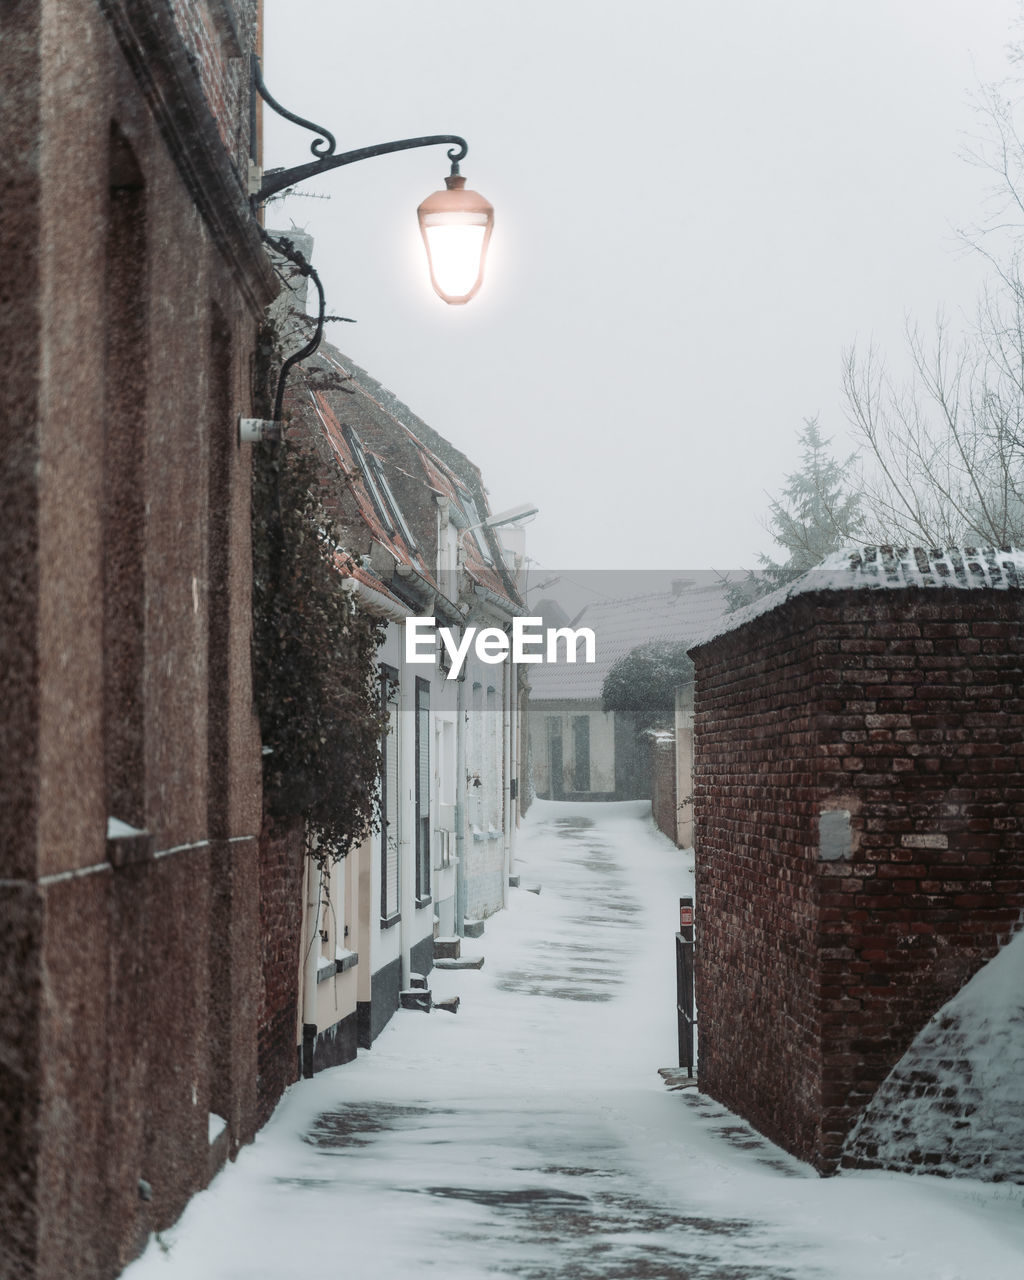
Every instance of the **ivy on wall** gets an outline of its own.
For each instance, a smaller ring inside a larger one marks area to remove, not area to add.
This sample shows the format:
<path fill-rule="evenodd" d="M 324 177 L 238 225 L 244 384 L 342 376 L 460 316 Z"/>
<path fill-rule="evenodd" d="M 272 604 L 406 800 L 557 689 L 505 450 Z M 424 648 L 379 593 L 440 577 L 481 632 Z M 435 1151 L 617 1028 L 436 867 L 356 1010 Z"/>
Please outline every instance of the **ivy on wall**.
<path fill-rule="evenodd" d="M 377 797 L 381 764 L 380 744 L 384 729 L 377 678 L 377 651 L 384 637 L 384 624 L 360 608 L 333 564 L 337 543 L 334 526 L 319 497 L 319 475 L 315 458 L 292 446 L 259 445 L 253 452 L 254 689 L 264 748 L 263 765 L 264 805 L 274 819 L 304 818 L 311 855 L 320 865 L 342 858 L 379 825 Z"/>

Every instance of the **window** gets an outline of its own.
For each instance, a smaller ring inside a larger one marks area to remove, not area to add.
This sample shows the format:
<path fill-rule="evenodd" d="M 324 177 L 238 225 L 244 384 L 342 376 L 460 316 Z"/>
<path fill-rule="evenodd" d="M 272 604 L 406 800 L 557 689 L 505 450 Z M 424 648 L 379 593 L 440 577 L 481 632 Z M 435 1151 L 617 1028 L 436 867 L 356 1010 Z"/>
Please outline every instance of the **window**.
<path fill-rule="evenodd" d="M 449 716 L 443 717 L 437 716 L 437 759 L 438 801 L 441 806 L 453 807 L 456 801 L 456 722 Z"/>
<path fill-rule="evenodd" d="M 416 896 L 418 903 L 423 904 L 430 901 L 431 887 L 431 852 L 430 801 L 431 785 L 430 762 L 430 724 L 429 699 L 430 689 L 428 681 L 422 678 L 416 678 L 415 758 L 416 762 L 415 793 L 416 819 Z"/>
<path fill-rule="evenodd" d="M 466 761 L 470 771 L 467 781 L 469 788 L 471 820 L 481 832 L 485 827 L 484 806 L 484 777 L 486 770 L 484 755 L 484 717 L 483 686 L 478 682 L 474 682 L 471 695 L 469 720 L 470 730 L 469 750 Z"/>
<path fill-rule="evenodd" d="M 380 912 L 382 923 L 389 925 L 399 920 L 399 795 L 398 772 L 398 708 L 397 703 L 398 671 L 384 664 L 380 668 L 381 705 L 387 722 L 382 740 L 383 767 L 381 777 L 380 811 L 381 815 L 381 899 Z"/>
<path fill-rule="evenodd" d="M 590 719 L 588 715 L 573 716 L 574 779 L 574 790 L 578 792 L 590 791 Z"/>
<path fill-rule="evenodd" d="M 416 544 L 410 529 L 401 511 L 377 458 L 366 453 L 359 437 L 352 427 L 346 424 L 342 427 L 345 437 L 385 532 L 393 536 L 397 529 L 411 551 L 416 551 Z"/>
<path fill-rule="evenodd" d="M 436 842 L 434 865 L 435 869 L 445 868 L 451 865 L 454 834 L 456 791 L 456 724 L 454 718 L 435 714 L 435 778 L 437 790 L 437 828 L 434 834 Z"/>
<path fill-rule="evenodd" d="M 486 794 L 488 830 L 492 832 L 498 830 L 502 824 L 501 804 L 502 800 L 503 762 L 502 758 L 503 732 L 502 718 L 499 708 L 496 689 L 492 686 L 488 686 L 486 696 L 487 754 L 487 771 Z"/>
<path fill-rule="evenodd" d="M 370 456 L 369 463 L 379 487 L 384 495 L 391 513 L 406 543 L 410 550 L 416 551 L 416 543 L 409 527 L 400 509 L 389 484 L 377 459 Z"/>
<path fill-rule="evenodd" d="M 493 563 L 489 544 L 482 527 L 481 518 L 474 500 L 468 493 L 463 490 L 460 493 L 461 504 L 469 522 L 469 527 L 474 529 L 472 536 L 482 558 L 485 564 L 492 567 Z"/>
<path fill-rule="evenodd" d="M 562 799 L 564 794 L 562 733 L 562 721 L 560 716 L 547 716 L 547 735 L 549 778 L 549 799 Z"/>

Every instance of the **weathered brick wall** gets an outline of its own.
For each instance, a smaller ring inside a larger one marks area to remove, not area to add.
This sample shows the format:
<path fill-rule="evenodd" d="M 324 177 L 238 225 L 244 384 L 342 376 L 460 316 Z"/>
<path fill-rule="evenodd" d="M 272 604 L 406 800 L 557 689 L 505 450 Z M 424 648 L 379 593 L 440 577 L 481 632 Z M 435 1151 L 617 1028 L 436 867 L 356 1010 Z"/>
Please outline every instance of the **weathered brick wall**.
<path fill-rule="evenodd" d="M 768 1134 L 824 1171 L 833 1169 L 852 1122 L 928 1018 L 1004 943 L 1024 908 L 1024 648 L 1021 593 L 901 590 L 800 597 L 697 651 L 696 786 L 702 1087 L 745 1115 Z M 829 810 L 845 835 L 825 835 L 819 819 Z"/>
<path fill-rule="evenodd" d="M 675 741 L 674 737 L 660 736 L 653 739 L 651 745 L 652 797 L 652 811 L 655 825 L 675 843 L 677 838 L 677 807 Z"/>
<path fill-rule="evenodd" d="M 755 643 L 746 632 L 730 634 L 697 655 L 694 799 L 698 919 L 696 969 L 701 1088 L 751 1120 L 769 1137 L 802 1154 L 814 1147 L 820 1073 L 819 1032 L 815 963 L 815 879 L 808 848 L 814 807 L 811 770 L 815 737 L 810 712 L 815 670 L 813 649 L 790 619 L 770 614 L 760 625 Z"/>
<path fill-rule="evenodd" d="M 304 836 L 301 822 L 279 827 L 266 818 L 260 838 L 260 895 L 263 995 L 258 1031 L 257 1122 L 261 1126 L 270 1116 L 286 1087 L 298 1078 L 298 980 L 301 947 L 303 906 Z"/>
<path fill-rule="evenodd" d="M 905 1172 L 924 1171 L 946 1175 L 968 1175 L 981 1180 L 1024 1182 L 1024 1008 L 1019 997 L 1024 984 L 1024 933 L 1020 933 L 932 1018 L 881 1086 L 861 1116 L 846 1142 L 842 1164 L 849 1167 L 881 1167 Z"/>
<path fill-rule="evenodd" d="M 255 49 L 258 9 L 256 0 L 172 0 L 173 15 L 219 132 L 223 146 L 232 157 L 240 174 L 246 175 L 249 155 L 249 112 L 250 74 L 249 53 Z"/>
<path fill-rule="evenodd" d="M 65 0 L 59 5 L 6 5 L 0 83 L 12 134 L 1 163 L 6 219 L 18 242 L 22 265 L 8 277 L 0 321 L 5 427 L 0 630 L 5 672 L 0 807 L 10 826 L 0 837 L 0 974 L 12 1053 L 0 1120 L 0 1275 L 108 1280 L 206 1184 L 215 1160 L 253 1135 L 258 972 L 256 842 L 260 808 L 260 745 L 251 692 L 250 457 L 235 444 L 236 419 L 253 413 L 252 362 L 260 320 L 275 288 L 233 157 L 224 151 L 171 5 Z M 210 1152 L 208 1113 L 227 1119 L 226 1137 Z M 111 816 L 145 831 L 107 838 Z M 248 131 L 247 100 L 238 136 Z"/>

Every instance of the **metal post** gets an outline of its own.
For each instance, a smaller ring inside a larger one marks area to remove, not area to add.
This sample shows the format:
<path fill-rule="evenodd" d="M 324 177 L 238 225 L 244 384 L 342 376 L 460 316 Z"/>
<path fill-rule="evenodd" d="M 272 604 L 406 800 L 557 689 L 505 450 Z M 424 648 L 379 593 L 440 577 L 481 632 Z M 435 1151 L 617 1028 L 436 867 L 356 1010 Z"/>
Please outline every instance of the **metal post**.
<path fill-rule="evenodd" d="M 676 936 L 677 1007 L 679 1050 L 679 1066 L 686 1069 L 689 1076 L 694 1076 L 694 987 L 693 980 L 694 922 L 693 899 L 689 897 L 679 899 L 680 913 L 680 929 Z"/>
<path fill-rule="evenodd" d="M 456 837 L 456 875 L 455 934 L 461 937 L 465 935 L 465 919 L 467 908 L 467 875 L 466 856 L 467 852 L 466 827 L 467 779 L 466 773 L 467 737 L 464 668 L 457 683 L 456 742 L 456 796 L 454 817 Z"/>

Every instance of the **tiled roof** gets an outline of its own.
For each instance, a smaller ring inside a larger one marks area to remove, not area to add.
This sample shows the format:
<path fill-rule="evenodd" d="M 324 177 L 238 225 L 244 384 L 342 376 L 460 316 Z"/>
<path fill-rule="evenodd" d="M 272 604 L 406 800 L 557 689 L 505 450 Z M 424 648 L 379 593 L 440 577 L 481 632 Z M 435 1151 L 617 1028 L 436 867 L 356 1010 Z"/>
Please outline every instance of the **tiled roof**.
<path fill-rule="evenodd" d="M 310 397 L 325 438 L 329 444 L 337 462 L 348 483 L 348 487 L 357 505 L 360 516 L 375 540 L 390 550 L 397 562 L 422 567 L 419 560 L 400 536 L 391 537 L 384 529 L 333 409 L 323 392 L 310 392 Z"/>
<path fill-rule="evenodd" d="M 575 629 L 590 627 L 595 635 L 595 662 L 589 665 L 582 662 L 532 665 L 527 669 L 531 690 L 531 701 L 573 699 L 600 700 L 605 677 L 614 663 L 639 646 L 651 642 L 691 643 L 693 638 L 722 618 L 726 605 L 726 584 L 715 584 L 589 604 L 571 625 Z"/>
<path fill-rule="evenodd" d="M 335 565 L 338 571 L 343 577 L 350 578 L 368 588 L 381 597 L 383 602 L 393 607 L 396 613 L 400 612 L 406 614 L 410 612 L 409 606 L 397 596 L 371 572 L 360 565 L 347 552 L 339 552 L 335 557 Z"/>
<path fill-rule="evenodd" d="M 383 469 L 402 506 L 400 488 L 415 495 L 417 487 L 427 498 L 437 495 L 447 500 L 460 527 L 466 528 L 488 514 L 480 470 L 369 375 L 325 342 L 317 355 L 304 366 L 310 378 L 297 406 L 301 414 L 303 402 L 311 407 L 314 415 L 302 414 L 326 442 L 344 478 L 349 500 L 338 494 L 354 544 L 349 549 L 358 560 L 374 542 L 387 549 L 399 565 L 407 565 L 445 594 L 450 594 L 454 584 L 439 584 L 436 572 L 436 509 L 430 500 L 428 524 L 416 529 L 416 511 L 404 511 L 417 545 L 412 544 L 397 520 L 393 531 L 386 528 L 344 428 L 354 430 L 366 460 Z M 500 557 L 500 550 L 488 530 L 478 535 L 490 548 L 492 563 L 488 563 L 474 537 L 463 539 L 466 575 L 500 605 L 506 603 L 512 613 L 522 612 L 522 604 Z M 317 373 L 327 378 L 318 386 Z M 360 525 L 366 536 L 355 536 Z"/>
<path fill-rule="evenodd" d="M 840 552 L 824 561 L 820 569 L 810 573 L 831 572 L 834 564 L 850 576 L 843 586 L 931 587 L 982 588 L 1002 589 L 1024 586 L 1024 551 L 1007 548 L 977 548 L 973 547 L 938 549 L 878 546 L 865 546 Z"/>

